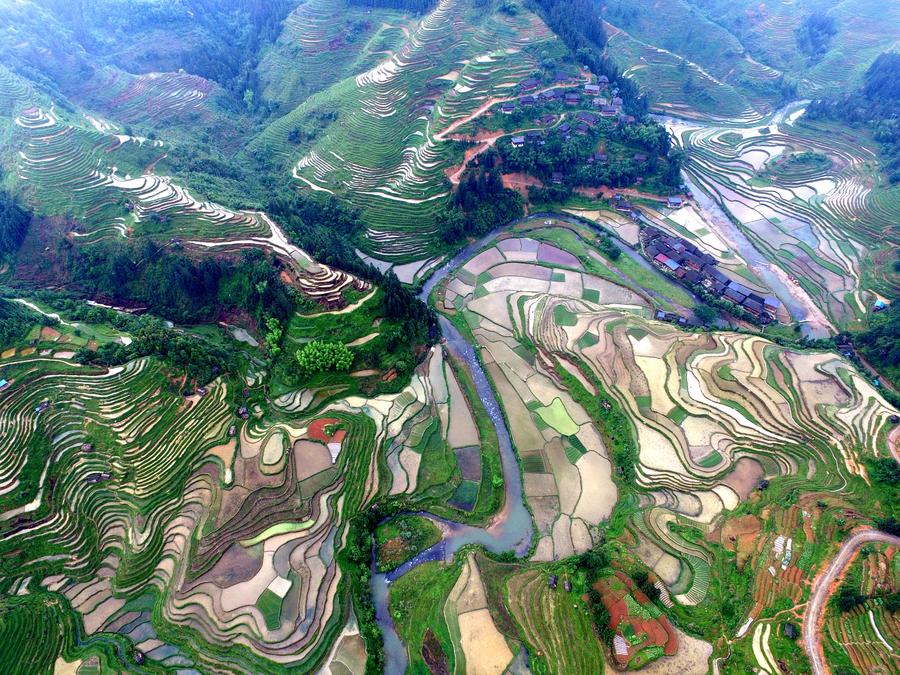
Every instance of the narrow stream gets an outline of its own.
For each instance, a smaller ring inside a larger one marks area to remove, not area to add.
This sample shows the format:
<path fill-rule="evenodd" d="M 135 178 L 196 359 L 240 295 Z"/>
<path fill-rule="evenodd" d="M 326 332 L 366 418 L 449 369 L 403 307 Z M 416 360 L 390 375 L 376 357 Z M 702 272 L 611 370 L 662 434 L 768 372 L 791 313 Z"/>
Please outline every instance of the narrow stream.
<path fill-rule="evenodd" d="M 397 633 L 389 612 L 389 584 L 424 562 L 447 561 L 462 547 L 473 544 L 482 546 L 493 553 L 512 551 L 521 558 L 529 552 L 534 535 L 533 521 L 523 499 L 523 487 L 518 463 L 502 411 L 476 353 L 476 349 L 443 315 L 438 318 L 448 351 L 468 368 L 479 397 L 494 427 L 499 445 L 505 492 L 504 506 L 487 527 L 482 528 L 455 522 L 424 512 L 418 513 L 442 525 L 445 535 L 439 543 L 424 551 L 389 573 L 383 574 L 376 573 L 373 553 L 371 590 L 378 622 L 384 636 L 385 670 L 390 675 L 404 673 L 408 663 L 406 648 Z M 511 226 L 504 225 L 463 248 L 434 272 L 424 285 L 418 297 L 426 303 L 432 290 L 476 253 Z M 537 213 L 515 222 L 525 222 L 550 219 L 584 226 L 583 221 L 558 213 Z M 662 274 L 630 246 L 622 246 L 623 253 L 652 274 Z"/>
<path fill-rule="evenodd" d="M 397 633 L 388 609 L 389 584 L 422 563 L 449 560 L 461 547 L 473 544 L 483 546 L 491 552 L 513 551 L 520 557 L 526 555 L 530 549 L 534 534 L 532 518 L 523 500 L 523 487 L 517 459 L 513 450 L 510 435 L 498 401 L 477 356 L 475 347 L 443 316 L 438 317 L 448 351 L 468 368 L 481 402 L 491 420 L 498 440 L 505 491 L 504 506 L 487 527 L 483 528 L 457 523 L 426 513 L 421 514 L 441 524 L 445 532 L 443 540 L 386 575 L 374 573 L 374 557 L 371 587 L 378 622 L 384 636 L 385 672 L 391 675 L 404 673 L 408 662 L 406 648 Z M 419 297 L 426 302 L 431 291 L 444 279 L 476 252 L 506 230 L 505 226 L 495 230 L 464 248 L 435 272 L 424 285 Z"/>

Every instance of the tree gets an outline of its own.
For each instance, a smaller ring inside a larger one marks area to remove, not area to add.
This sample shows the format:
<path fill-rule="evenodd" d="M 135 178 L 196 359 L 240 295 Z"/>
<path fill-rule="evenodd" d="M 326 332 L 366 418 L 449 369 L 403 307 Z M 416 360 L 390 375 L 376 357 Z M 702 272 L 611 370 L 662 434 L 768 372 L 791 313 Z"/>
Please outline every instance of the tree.
<path fill-rule="evenodd" d="M 313 340 L 296 352 L 295 356 L 302 374 L 313 374 L 330 371 L 345 372 L 349 370 L 353 361 L 353 353 L 347 346 L 341 343 Z"/>
<path fill-rule="evenodd" d="M 269 354 L 272 358 L 276 358 L 281 353 L 281 341 L 283 334 L 283 330 L 279 321 L 273 317 L 268 317 L 266 321 L 266 330 L 265 341 Z"/>
<path fill-rule="evenodd" d="M 798 48 L 812 60 L 819 60 L 828 50 L 831 39 L 837 32 L 837 24 L 834 18 L 822 12 L 818 11 L 810 14 L 805 17 L 795 32 Z"/>
<path fill-rule="evenodd" d="M 900 485 L 900 463 L 892 457 L 882 457 L 867 460 L 870 475 L 873 480 L 890 485 Z"/>
<path fill-rule="evenodd" d="M 719 313 L 717 309 L 709 305 L 701 304 L 694 307 L 694 314 L 698 320 L 705 325 L 713 324 L 719 317 Z"/>
<path fill-rule="evenodd" d="M 5 255 L 14 252 L 18 249 L 25 237 L 31 217 L 30 213 L 18 203 L 14 197 L 5 191 L 0 190 L 0 260 Z"/>

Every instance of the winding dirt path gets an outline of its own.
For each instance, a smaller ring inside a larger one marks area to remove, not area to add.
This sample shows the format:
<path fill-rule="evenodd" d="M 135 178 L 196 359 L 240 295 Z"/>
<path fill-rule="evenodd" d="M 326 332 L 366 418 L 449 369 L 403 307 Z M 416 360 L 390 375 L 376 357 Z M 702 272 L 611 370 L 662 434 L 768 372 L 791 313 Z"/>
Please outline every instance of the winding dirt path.
<path fill-rule="evenodd" d="M 436 141 L 443 141 L 457 129 L 476 118 L 482 115 L 493 106 L 497 104 L 516 100 L 526 95 L 536 96 L 545 92 L 556 89 L 576 87 L 589 82 L 589 76 L 579 72 L 579 80 L 551 85 L 525 94 L 519 94 L 503 97 L 492 97 L 488 99 L 474 111 L 465 116 L 454 121 L 444 129 L 434 134 L 433 139 Z"/>
<path fill-rule="evenodd" d="M 803 637 L 804 647 L 810 660 L 814 675 L 830 675 L 830 670 L 825 660 L 820 638 L 824 615 L 825 606 L 861 547 L 866 544 L 876 542 L 885 543 L 900 548 L 900 538 L 877 530 L 864 530 L 855 533 L 845 541 L 825 572 L 815 578 L 813 588 L 803 622 Z"/>

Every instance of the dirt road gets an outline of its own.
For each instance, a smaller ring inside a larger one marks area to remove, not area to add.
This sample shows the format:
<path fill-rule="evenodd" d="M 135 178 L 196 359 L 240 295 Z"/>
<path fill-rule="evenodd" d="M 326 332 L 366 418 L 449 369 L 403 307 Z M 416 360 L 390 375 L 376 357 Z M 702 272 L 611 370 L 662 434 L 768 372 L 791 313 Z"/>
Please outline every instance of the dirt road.
<path fill-rule="evenodd" d="M 816 578 L 804 618 L 803 625 L 803 638 L 805 650 L 810 659 L 814 675 L 830 675 L 830 670 L 825 661 L 820 639 L 825 607 L 847 567 L 852 561 L 859 548 L 867 543 L 880 542 L 900 547 L 900 537 L 893 536 L 877 530 L 865 530 L 854 534 L 843 543 L 838 553 L 832 560 L 825 573 Z"/>

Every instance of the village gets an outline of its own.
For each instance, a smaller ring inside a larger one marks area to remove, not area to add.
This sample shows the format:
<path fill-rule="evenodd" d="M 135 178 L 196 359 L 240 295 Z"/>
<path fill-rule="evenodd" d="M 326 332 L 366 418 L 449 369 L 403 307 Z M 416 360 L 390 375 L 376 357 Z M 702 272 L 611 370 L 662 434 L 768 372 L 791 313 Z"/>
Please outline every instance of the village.
<path fill-rule="evenodd" d="M 546 113 L 536 118 L 534 122 L 537 126 L 550 128 L 562 118 L 563 122 L 551 130 L 565 140 L 569 140 L 574 135 L 585 136 L 597 125 L 601 118 L 616 118 L 620 124 L 635 124 L 635 116 L 622 114 L 623 101 L 614 83 L 610 83 L 606 76 L 598 76 L 594 81 L 583 84 L 580 90 L 576 87 L 579 78 L 562 72 L 557 72 L 550 87 L 541 90 L 542 83 L 537 77 L 530 77 L 519 83 L 519 98 L 501 103 L 500 112 L 505 115 L 511 115 L 545 105 L 562 103 L 569 108 L 582 107 L 588 104 L 596 113 L 583 110 L 577 113 L 571 123 L 557 115 Z M 545 132 L 535 129 L 511 136 L 510 142 L 513 147 L 520 148 L 529 143 L 545 144 Z M 607 158 L 603 153 L 589 160 L 605 162 Z"/>
<path fill-rule="evenodd" d="M 775 320 L 781 307 L 781 302 L 773 296 L 761 296 L 746 286 L 730 278 L 718 269 L 716 259 L 687 240 L 665 232 L 652 225 L 647 225 L 641 229 L 640 238 L 643 254 L 664 272 L 674 276 L 685 284 L 697 290 L 702 289 L 717 299 L 728 301 L 741 308 L 763 324 L 770 323 Z"/>

